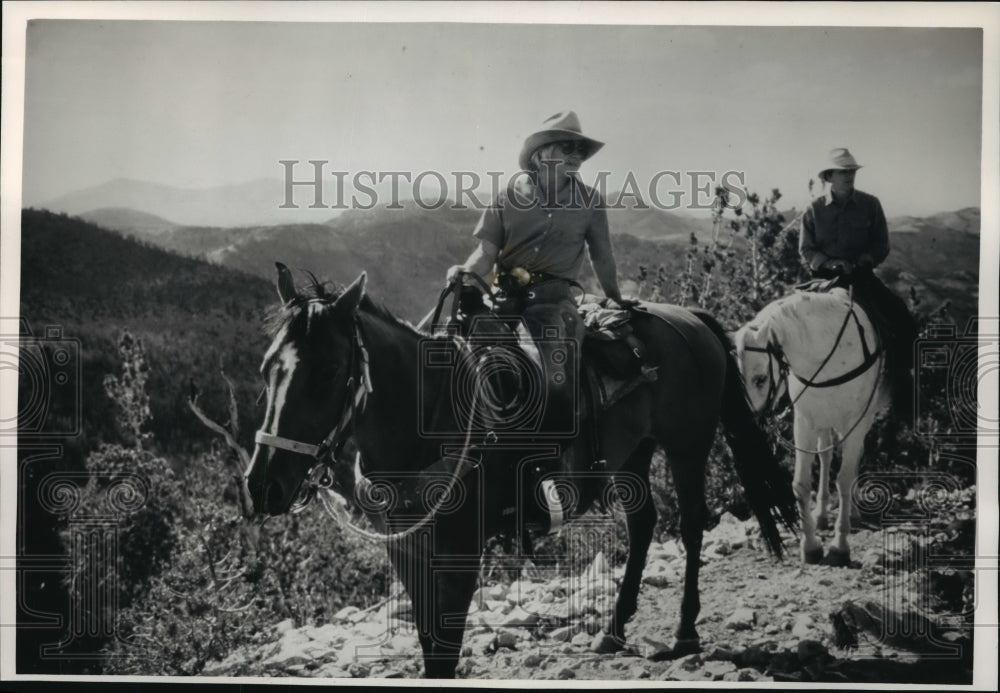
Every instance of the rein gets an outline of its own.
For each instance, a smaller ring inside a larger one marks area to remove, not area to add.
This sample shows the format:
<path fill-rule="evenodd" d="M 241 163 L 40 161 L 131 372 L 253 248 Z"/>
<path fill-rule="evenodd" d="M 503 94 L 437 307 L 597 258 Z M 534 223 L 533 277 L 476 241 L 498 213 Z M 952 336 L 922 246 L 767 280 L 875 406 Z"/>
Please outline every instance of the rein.
<path fill-rule="evenodd" d="M 780 344 L 773 339 L 764 347 L 745 346 L 744 351 L 768 354 L 768 392 L 762 412 L 766 414 L 775 408 L 782 382 L 787 392 L 787 377 L 790 372 L 805 386 L 790 403 L 791 409 L 809 388 L 822 388 L 838 386 L 854 379 L 866 372 L 877 362 L 881 361 L 883 349 L 881 341 L 873 351 L 869 349 L 861 323 L 854 309 L 853 291 L 850 295 L 851 302 L 832 348 L 816 370 L 811 378 L 805 379 L 794 373 Z M 830 360 L 837 349 L 852 317 L 856 325 L 861 339 L 862 350 L 865 356 L 861 364 L 844 374 L 822 381 L 817 381 L 816 378 Z M 879 386 L 879 379 L 877 379 L 867 401 L 866 405 L 858 419 L 839 440 L 843 440 L 850 436 L 865 418 L 873 402 Z M 778 433 L 777 438 L 782 445 L 788 449 L 809 454 L 820 454 L 836 448 L 836 442 L 820 450 L 805 450 L 786 440 Z M 780 380 L 775 380 L 772 359 L 778 363 Z"/>
<path fill-rule="evenodd" d="M 326 512 L 345 527 L 364 538 L 386 542 L 398 542 L 414 534 L 429 523 L 446 503 L 456 484 L 474 465 L 466 465 L 474 420 L 471 416 L 462 452 L 447 486 L 432 509 L 417 523 L 400 532 L 373 533 L 354 525 L 341 504 L 333 498 L 344 498 L 331 489 L 333 482 L 332 466 L 328 460 L 331 456 L 336 462 L 336 456 L 346 439 L 349 428 L 358 413 L 364 410 L 368 395 L 374 392 L 370 377 L 369 354 L 363 338 L 359 315 L 354 313 L 355 348 L 351 350 L 349 370 L 353 370 L 356 362 L 360 364 L 359 372 L 348 377 L 348 389 L 357 377 L 358 384 L 353 397 L 348 397 L 338 423 L 322 442 L 316 445 L 274 435 L 259 429 L 255 435 L 255 442 L 262 445 L 312 457 L 315 461 L 301 481 L 290 512 L 299 513 L 318 495 Z M 355 462 L 355 475 L 361 488 L 372 483 L 360 472 L 360 451 Z M 477 382 L 473 402 L 479 398 L 481 385 Z M 249 467 L 244 477 L 249 477 Z"/>
<path fill-rule="evenodd" d="M 346 434 L 357 413 L 363 410 L 369 394 L 373 393 L 374 389 L 371 383 L 368 352 L 363 340 L 360 326 L 359 317 L 355 313 L 355 349 L 351 349 L 351 361 L 348 367 L 349 372 L 354 370 L 356 362 L 360 363 L 360 371 L 356 374 L 358 384 L 353 396 L 346 399 L 343 411 L 336 425 L 320 444 L 315 445 L 271 434 L 261 429 L 255 432 L 255 443 L 262 445 L 312 457 L 316 462 L 308 471 L 302 482 L 306 487 L 304 496 L 294 502 L 292 512 L 301 512 L 319 489 L 329 491 L 333 481 L 332 468 L 326 460 L 331 454 L 334 458 L 346 440 Z M 346 384 L 349 390 L 355 379 L 355 374 L 351 373 Z M 249 467 L 243 477 L 248 478 L 250 471 Z"/>
<path fill-rule="evenodd" d="M 447 502 L 456 485 L 475 465 L 467 465 L 468 458 L 467 454 L 472 445 L 471 440 L 474 418 L 471 415 L 463 448 L 449 480 L 447 488 L 441 493 L 433 508 L 418 521 L 403 531 L 375 533 L 364 529 L 354 524 L 345 509 L 343 499 L 338 503 L 334 497 L 342 498 L 328 486 L 318 489 L 324 492 L 319 496 L 321 503 L 328 514 L 342 526 L 365 539 L 389 543 L 396 543 L 416 533 L 432 521 Z M 354 469 L 357 488 L 365 489 L 371 486 L 371 481 L 366 478 L 361 470 L 361 451 L 356 454 Z M 482 384 L 477 380 L 473 398 L 473 404 L 479 399 Z M 386 515 L 383 511 L 380 516 L 387 527 Z M 313 470 L 306 476 L 311 480 Z"/>

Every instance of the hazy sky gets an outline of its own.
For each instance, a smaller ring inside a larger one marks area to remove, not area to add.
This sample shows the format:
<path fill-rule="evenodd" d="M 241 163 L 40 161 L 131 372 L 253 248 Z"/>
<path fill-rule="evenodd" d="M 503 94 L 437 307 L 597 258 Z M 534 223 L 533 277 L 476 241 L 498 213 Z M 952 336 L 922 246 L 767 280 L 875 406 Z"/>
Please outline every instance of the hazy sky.
<path fill-rule="evenodd" d="M 606 169 L 610 189 L 619 188 L 630 170 L 644 189 L 657 171 L 679 171 L 682 180 L 661 179 L 660 192 L 688 188 L 690 171 L 744 171 L 750 190 L 781 189 L 789 205 L 801 206 L 808 200 L 806 187 L 831 147 L 847 145 L 864 166 L 856 184 L 880 197 L 888 215 L 923 214 L 980 204 L 982 34 L 979 29 L 606 26 L 451 24 L 210 23 L 36 20 L 28 27 L 23 184 L 25 204 L 35 204 L 121 176 L 183 187 L 206 187 L 282 176 L 281 159 L 326 159 L 337 170 L 486 171 L 514 172 L 521 143 L 550 114 L 569 108 L 577 110 L 586 133 L 608 144 L 583 170 L 585 180 Z"/>

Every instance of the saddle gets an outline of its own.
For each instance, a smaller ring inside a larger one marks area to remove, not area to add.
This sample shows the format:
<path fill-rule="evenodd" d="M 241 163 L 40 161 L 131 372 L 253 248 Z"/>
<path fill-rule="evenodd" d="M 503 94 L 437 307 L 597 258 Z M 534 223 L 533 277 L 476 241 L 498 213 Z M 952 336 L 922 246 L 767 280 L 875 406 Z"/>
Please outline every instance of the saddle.
<path fill-rule="evenodd" d="M 831 278 L 817 277 L 794 286 L 795 291 L 818 293 L 828 293 L 838 288 L 843 289 L 848 292 L 854 302 L 862 309 L 872 322 L 876 330 L 876 337 L 881 341 L 892 338 L 892 325 L 891 316 L 887 315 L 870 295 L 862 289 L 862 286 L 853 282 L 851 277 L 846 275 L 840 275 Z"/>
<path fill-rule="evenodd" d="M 606 409 L 641 383 L 655 381 L 657 377 L 656 368 L 646 362 L 646 346 L 637 336 L 632 326 L 632 311 L 608 307 L 609 299 L 594 300 L 594 297 L 584 296 L 580 299 L 579 312 L 585 328 L 582 350 L 584 372 L 596 395 L 594 405 L 598 411 Z"/>
<path fill-rule="evenodd" d="M 578 310 L 585 329 L 582 346 L 581 382 L 590 386 L 584 388 L 588 412 L 599 412 L 609 407 L 641 383 L 656 381 L 656 368 L 646 363 L 646 347 L 636 334 L 632 326 L 632 311 L 609 307 L 610 299 L 583 294 L 578 300 Z M 504 349 L 519 348 L 540 367 L 535 350 L 522 342 L 527 336 L 518 334 L 519 317 L 509 315 L 498 318 L 489 314 L 481 292 L 472 287 L 465 287 L 458 296 L 458 311 L 452 315 L 451 328 L 464 338 L 473 337 L 478 342 L 495 339 L 497 347 Z"/>
<path fill-rule="evenodd" d="M 657 368 L 645 363 L 647 349 L 632 327 L 632 311 L 608 307 L 609 300 L 584 295 L 578 302 L 578 310 L 585 329 L 581 347 L 581 365 L 579 375 L 582 434 L 589 442 L 590 470 L 603 470 L 605 464 L 599 431 L 601 413 L 641 385 L 657 380 Z M 509 375 L 515 372 L 519 378 L 536 377 L 542 372 L 538 354 L 526 329 L 519 329 L 520 316 L 499 316 L 491 314 L 478 290 L 468 289 L 460 292 L 458 298 L 459 310 L 453 314 L 450 328 L 467 341 L 477 345 L 477 364 L 485 394 L 480 403 L 485 417 L 501 421 L 518 407 L 508 407 L 513 390 L 522 393 L 538 388 L 523 380 L 513 383 Z M 541 484 L 548 505 L 538 509 L 537 514 L 526 518 L 525 532 L 521 533 L 526 555 L 532 555 L 531 532 L 553 533 L 562 525 L 564 509 L 550 487 L 553 482 L 541 480 L 550 469 L 539 465 L 528 484 Z M 531 358 L 536 370 L 533 375 L 522 368 L 503 366 Z M 603 509 L 603 494 L 597 493 L 598 505 Z"/>

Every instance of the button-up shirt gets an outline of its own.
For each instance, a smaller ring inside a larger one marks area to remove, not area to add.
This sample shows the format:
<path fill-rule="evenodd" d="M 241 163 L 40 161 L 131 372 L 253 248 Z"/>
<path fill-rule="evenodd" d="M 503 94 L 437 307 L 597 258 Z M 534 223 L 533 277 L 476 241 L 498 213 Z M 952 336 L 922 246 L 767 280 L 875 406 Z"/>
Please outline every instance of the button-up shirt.
<path fill-rule="evenodd" d="M 542 188 L 529 179 L 522 178 L 513 182 L 483 213 L 474 231 L 474 237 L 494 243 L 499 249 L 497 263 L 503 271 L 521 267 L 530 272 L 544 273 L 575 281 L 582 266 L 585 247 L 589 247 L 591 258 L 614 257 L 604 200 L 598 192 L 579 182 L 563 190 L 561 199 L 550 200 Z"/>
<path fill-rule="evenodd" d="M 887 257 L 889 250 L 889 240 L 886 220 L 878 198 L 874 196 L 855 189 L 846 200 L 836 201 L 830 191 L 814 200 L 803 214 L 799 245 L 800 256 L 810 269 L 816 270 L 829 259 L 845 260 L 856 264 L 861 256 L 869 254 L 875 267 Z"/>

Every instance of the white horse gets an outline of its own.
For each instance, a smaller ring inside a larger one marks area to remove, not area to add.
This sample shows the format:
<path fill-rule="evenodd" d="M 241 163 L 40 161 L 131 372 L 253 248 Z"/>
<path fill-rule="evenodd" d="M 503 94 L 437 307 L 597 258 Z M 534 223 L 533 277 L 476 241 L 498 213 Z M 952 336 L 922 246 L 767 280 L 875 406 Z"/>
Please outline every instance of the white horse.
<path fill-rule="evenodd" d="M 835 447 L 840 447 L 841 465 L 837 480 L 839 503 L 834 537 L 829 549 L 829 561 L 836 566 L 850 564 L 848 540 L 852 517 L 860 518 L 851 497 L 866 434 L 878 413 L 891 402 L 883 352 L 876 329 L 866 314 L 842 288 L 827 293 L 797 292 L 769 304 L 735 334 L 737 358 L 752 407 L 759 413 L 770 413 L 786 390 L 791 400 L 794 413 L 794 445 L 796 461 L 793 481 L 802 527 L 801 556 L 804 563 L 817 563 L 823 559 L 823 546 L 816 536 L 816 528 L 826 528 L 830 465 Z M 820 480 L 814 513 L 809 512 L 813 456 L 820 457 Z"/>

